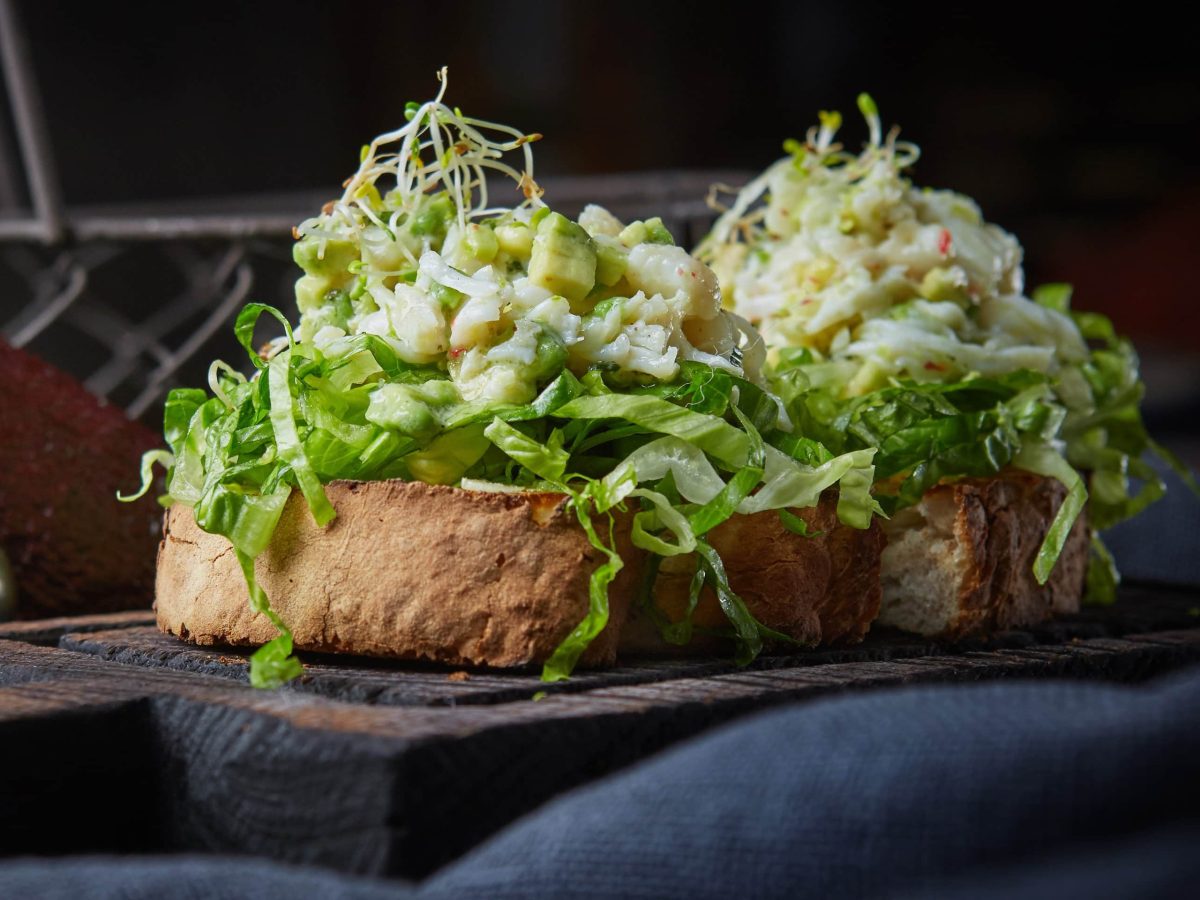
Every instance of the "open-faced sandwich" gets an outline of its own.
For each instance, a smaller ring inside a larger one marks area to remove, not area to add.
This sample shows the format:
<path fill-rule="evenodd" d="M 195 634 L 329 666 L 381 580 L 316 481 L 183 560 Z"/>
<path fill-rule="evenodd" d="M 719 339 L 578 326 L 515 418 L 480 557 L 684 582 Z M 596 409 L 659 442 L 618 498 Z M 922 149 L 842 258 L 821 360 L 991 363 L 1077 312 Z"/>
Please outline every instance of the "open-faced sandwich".
<path fill-rule="evenodd" d="M 1029 624 L 1078 608 L 1085 588 L 1100 602 L 1113 598 L 1116 570 L 1096 532 L 1133 515 L 1160 496 L 1164 486 L 1142 454 L 1157 447 L 1146 434 L 1138 407 L 1143 392 L 1134 351 L 1103 316 L 1070 309 L 1071 288 L 1055 283 L 1025 294 L 1021 247 L 1012 235 L 985 221 L 977 204 L 959 193 L 914 187 L 905 174 L 917 159 L 918 148 L 883 132 L 874 101 L 862 94 L 858 103 L 869 127 L 869 141 L 860 153 L 847 152 L 835 139 L 842 117 L 826 112 L 804 141 L 787 141 L 786 155 L 736 194 L 697 253 L 718 272 L 727 306 L 760 328 L 770 350 L 767 371 L 770 385 L 781 395 L 794 428 L 837 453 L 875 447 L 876 496 L 886 512 L 887 546 L 882 556 L 882 623 L 925 634 L 952 635 Z"/>
<path fill-rule="evenodd" d="M 235 326 L 254 368 L 214 363 L 206 390 L 174 389 L 164 406 L 167 450 L 146 454 L 143 491 L 155 461 L 168 466 L 165 536 L 159 554 L 156 606 L 160 628 L 198 643 L 264 644 L 252 658 L 252 682 L 272 686 L 299 674 L 293 648 L 495 666 L 542 664 L 546 679 L 564 678 L 578 662 L 611 663 L 619 648 L 732 639 L 738 660 L 749 660 L 767 643 L 860 638 L 878 611 L 881 534 L 874 520 L 872 446 L 834 453 L 794 430 L 782 403 L 762 381 L 763 343 L 753 328 L 725 309 L 713 271 L 675 243 L 657 218 L 625 224 L 592 205 L 575 221 L 546 207 L 533 177 L 532 135 L 474 119 L 442 102 L 445 76 L 436 100 L 408 106 L 406 126 L 370 142 L 342 195 L 296 229 L 298 325 L 267 305 L 249 305 Z M 253 332 L 264 311 L 286 332 L 258 349 Z M 512 180 L 502 196 L 488 176 Z"/>

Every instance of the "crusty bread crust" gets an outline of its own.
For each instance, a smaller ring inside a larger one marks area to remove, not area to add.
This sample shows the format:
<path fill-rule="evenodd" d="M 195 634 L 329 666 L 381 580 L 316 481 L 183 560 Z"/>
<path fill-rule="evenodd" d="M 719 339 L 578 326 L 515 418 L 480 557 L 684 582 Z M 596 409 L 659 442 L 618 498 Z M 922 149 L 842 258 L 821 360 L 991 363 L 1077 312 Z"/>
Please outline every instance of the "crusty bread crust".
<path fill-rule="evenodd" d="M 877 615 L 881 600 L 879 572 L 884 536 L 877 522 L 862 531 L 842 524 L 836 516 L 836 493 L 828 491 L 817 507 L 791 510 L 808 526 L 809 538 L 787 530 L 776 511 L 733 517 L 711 531 L 707 537 L 722 558 L 732 590 L 742 598 L 751 613 L 765 625 L 807 644 L 860 641 Z M 670 620 L 679 621 L 683 616 L 696 563 L 692 555 L 664 559 L 655 587 L 655 602 Z M 622 638 L 622 651 L 647 652 L 666 649 L 644 616 L 632 617 Z M 693 616 L 693 624 L 702 628 L 729 627 L 715 594 L 705 587 Z M 712 642 L 695 639 L 686 648 L 671 648 L 678 652 L 695 652 L 711 649 Z"/>
<path fill-rule="evenodd" d="M 922 634 L 949 637 L 1034 625 L 1056 614 L 1078 612 L 1086 573 L 1090 536 L 1085 515 L 1078 517 L 1048 583 L 1039 586 L 1031 569 L 1047 529 L 1067 493 L 1060 481 L 1017 470 L 1005 470 L 996 477 L 963 479 L 931 488 L 917 505 L 900 513 L 883 525 L 889 541 L 882 558 L 883 603 L 878 623 Z"/>
<path fill-rule="evenodd" d="M 256 572 L 274 607 L 293 630 L 297 649 L 502 667 L 542 663 L 587 613 L 589 575 L 601 561 L 561 494 L 476 492 L 415 482 L 333 482 L 325 488 L 339 515 L 325 530 L 315 525 L 301 496 L 290 497 L 270 547 L 256 562 Z M 759 621 L 804 643 L 858 642 L 874 621 L 927 635 L 950 637 L 1031 625 L 1079 608 L 1087 562 L 1089 531 L 1081 516 L 1048 583 L 1039 586 L 1031 573 L 1033 559 L 1066 491 L 1057 480 L 1008 470 L 994 479 L 964 479 L 932 488 L 917 506 L 862 531 L 837 521 L 835 493 L 828 493 L 816 508 L 793 510 L 816 536 L 803 537 L 786 530 L 775 511 L 731 518 L 707 535 L 724 560 L 731 586 Z M 178 505 L 168 511 L 159 552 L 156 605 L 159 628 L 197 644 L 259 645 L 276 635 L 269 622 L 250 608 L 242 575 L 228 541 L 198 529 L 190 509 Z M 610 623 L 584 654 L 581 665 L 611 665 L 620 652 L 711 652 L 715 643 L 698 635 L 686 649 L 665 646 L 647 617 L 630 614 L 646 555 L 632 546 L 624 517 L 617 527 L 618 548 L 626 565 L 610 587 Z M 654 590 L 658 606 L 674 621 L 682 616 L 696 560 L 688 556 L 665 559 Z M 715 595 L 706 588 L 692 620 L 703 629 L 728 626 Z"/>
<path fill-rule="evenodd" d="M 275 609 L 292 630 L 297 649 L 476 665 L 511 667 L 543 662 L 587 614 L 589 575 L 604 559 L 589 543 L 564 495 L 552 493 L 490 493 L 406 481 L 339 482 L 325 486 L 338 517 L 324 529 L 315 525 L 298 491 L 289 499 L 270 546 L 256 561 L 256 575 Z M 168 511 L 158 558 L 156 611 L 160 629 L 197 644 L 258 645 L 276 636 L 274 627 L 249 607 L 245 582 L 228 540 L 201 531 L 188 507 L 176 506 Z M 580 664 L 609 664 L 615 660 L 618 636 L 640 578 L 644 554 L 629 544 L 627 523 L 618 530 L 618 548 L 626 565 L 610 587 L 610 623 L 588 648 Z"/>

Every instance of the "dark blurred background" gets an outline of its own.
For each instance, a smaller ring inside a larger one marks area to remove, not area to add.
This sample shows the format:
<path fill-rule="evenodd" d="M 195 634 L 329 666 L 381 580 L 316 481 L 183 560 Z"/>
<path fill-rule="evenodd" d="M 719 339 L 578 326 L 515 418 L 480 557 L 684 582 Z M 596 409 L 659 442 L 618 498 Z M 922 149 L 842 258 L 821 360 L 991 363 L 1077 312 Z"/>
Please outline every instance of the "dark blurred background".
<path fill-rule="evenodd" d="M 1200 380 L 1200 309 L 1191 272 L 1200 206 L 1200 89 L 1193 32 L 1150 11 L 1059 15 L 1044 7 L 838 3 L 494 2 L 404 3 L 116 4 L 17 3 L 44 107 L 52 153 L 67 208 L 86 211 L 135 204 L 186 211 L 213 197 L 234 198 L 221 206 L 304 215 L 356 168 L 359 145 L 402 121 L 404 102 L 432 95 L 438 66 L 450 66 L 449 100 L 474 114 L 546 134 L 536 151 L 540 176 L 679 169 L 758 170 L 780 155 L 780 142 L 813 124 L 818 108 L 846 112 L 845 140 L 856 145 L 866 133 L 853 108 L 859 90 L 872 92 L 886 121 L 924 149 L 915 177 L 920 183 L 960 190 L 977 198 L 990 219 L 1017 233 L 1026 246 L 1029 281 L 1066 280 L 1077 284 L 1076 304 L 1106 312 L 1142 347 L 1159 425 L 1188 436 Z M 254 286 L 278 303 L 290 272 Z M 0 162 L 20 160 L 8 130 Z"/>

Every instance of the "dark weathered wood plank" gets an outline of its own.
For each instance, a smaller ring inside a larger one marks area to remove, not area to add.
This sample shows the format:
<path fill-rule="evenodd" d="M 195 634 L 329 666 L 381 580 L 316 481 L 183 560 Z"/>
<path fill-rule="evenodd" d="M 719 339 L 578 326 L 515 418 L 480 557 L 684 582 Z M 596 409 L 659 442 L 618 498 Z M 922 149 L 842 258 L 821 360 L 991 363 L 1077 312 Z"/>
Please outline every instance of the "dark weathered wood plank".
<path fill-rule="evenodd" d="M 195 648 L 159 634 L 142 613 L 0 627 L 0 743 L 19 742 L 26 765 L 57 760 L 76 739 L 89 744 L 89 777 L 123 785 L 129 805 L 153 827 L 132 833 L 145 847 L 89 843 L 85 830 L 66 836 L 74 852 L 147 849 L 253 852 L 281 859 L 330 865 L 349 871 L 421 875 L 559 791 L 615 769 L 720 722 L 771 706 L 856 690 L 927 683 L 1056 676 L 1137 680 L 1200 659 L 1200 630 L 1194 593 L 1128 590 L 1120 605 L 1028 630 L 955 646 L 879 631 L 863 645 L 766 658 L 741 671 L 722 659 L 638 661 L 607 672 L 581 673 L 563 686 L 544 686 L 532 672 L 474 672 L 452 678 L 448 669 L 325 657 L 308 659 L 305 679 L 286 692 L 256 692 L 244 684 L 246 653 Z M 59 804 L 63 795 L 52 776 L 17 785 L 24 772 L 0 771 L 0 795 Z M 20 826 L 11 806 L 0 814 L 0 833 Z"/>
<path fill-rule="evenodd" d="M 94 778 L 121 778 L 138 810 L 154 810 L 154 840 L 161 849 L 260 853 L 274 858 L 333 866 L 344 870 L 420 876 L 551 796 L 721 722 L 770 706 L 854 690 L 936 682 L 1056 675 L 1136 679 L 1200 659 L 1200 629 L 1176 629 L 1129 638 L 1094 638 L 1061 645 L 1025 646 L 914 657 L 819 663 L 716 673 L 701 671 L 634 683 L 594 683 L 589 689 L 550 695 L 540 701 L 403 706 L 335 701 L 308 692 L 256 692 L 234 679 L 159 666 L 120 665 L 97 654 L 0 640 L 0 743 L 19 739 L 34 759 L 37 747 L 63 741 L 62 717 L 87 716 L 138 737 L 132 749 L 98 754 Z M 0 795 L 5 795 L 21 772 L 0 771 Z M 131 754 L 139 760 L 140 784 L 123 763 Z M 108 733 L 99 724 L 87 734 Z"/>
<path fill-rule="evenodd" d="M 68 632 L 77 633 L 154 624 L 154 613 L 150 610 L 133 610 L 111 613 L 0 623 L 0 640 L 13 640 L 49 646 L 56 644 L 62 636 Z"/>
<path fill-rule="evenodd" d="M 1194 639 L 1196 629 L 1179 629 L 1175 630 L 1159 631 L 1143 634 L 1130 635 L 1128 639 L 1136 643 L 1144 643 L 1185 646 L 1190 644 Z"/>
<path fill-rule="evenodd" d="M 464 703 L 503 703 L 529 699 L 536 693 L 581 693 L 597 686 L 665 680 L 685 675 L 719 674 L 737 668 L 729 659 L 669 660 L 646 660 L 624 663 L 614 670 L 580 670 L 569 681 L 552 684 L 541 683 L 537 670 L 463 670 L 451 667 L 365 658 L 305 654 L 305 676 L 286 686 L 285 690 L 330 697 L 352 703 L 377 703 L 385 705 L 456 705 Z M 62 634 L 58 646 L 123 664 L 166 668 L 247 681 L 250 650 L 243 648 L 206 648 L 187 644 L 150 626 Z M 814 657 L 812 664 L 826 660 Z"/>
<path fill-rule="evenodd" d="M 589 692 L 598 688 L 723 675 L 739 671 L 728 658 L 660 660 L 625 660 L 615 669 L 577 673 L 570 681 L 545 686 L 534 671 L 457 671 L 444 667 L 358 658 L 306 655 L 305 675 L 285 690 L 327 697 L 349 703 L 414 706 L 509 703 L 529 699 L 535 694 Z M 1136 588 L 1126 589 L 1118 606 L 1085 610 L 1082 614 L 1021 631 L 1004 632 L 987 638 L 948 644 L 884 629 L 872 632 L 862 644 L 788 653 L 760 658 L 748 671 L 779 671 L 802 667 L 907 659 L 1049 646 L 1167 627 L 1200 624 L 1192 613 L 1198 600 L 1194 593 Z M 249 650 L 195 647 L 159 632 L 151 625 L 96 630 L 94 621 L 86 632 L 61 634 L 59 646 L 127 665 L 166 668 L 247 681 Z M 982 665 L 1009 665 L 1003 658 L 995 657 L 960 665 L 972 670 Z"/>
<path fill-rule="evenodd" d="M 9 715 L 0 720 L 0 735 L 4 764 L 0 774 L 0 851 L 3 855 L 152 852 L 165 849 L 158 820 L 161 808 L 154 748 L 146 703 L 139 699 L 103 702 L 81 702 L 79 697 L 50 697 L 12 687 L 0 689 L 0 710 Z"/>

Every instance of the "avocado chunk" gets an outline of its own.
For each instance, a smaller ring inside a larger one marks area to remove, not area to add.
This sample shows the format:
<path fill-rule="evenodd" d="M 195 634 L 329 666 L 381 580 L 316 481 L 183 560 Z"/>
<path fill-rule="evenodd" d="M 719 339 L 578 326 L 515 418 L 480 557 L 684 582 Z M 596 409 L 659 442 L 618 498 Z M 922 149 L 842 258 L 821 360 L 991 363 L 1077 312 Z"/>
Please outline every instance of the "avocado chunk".
<path fill-rule="evenodd" d="M 618 241 L 629 249 L 641 243 L 652 243 L 674 245 L 673 237 L 659 216 L 643 221 L 634 221 L 624 228 L 618 236 Z"/>
<path fill-rule="evenodd" d="M 628 256 L 615 241 L 611 243 L 602 240 L 595 242 L 597 256 L 596 279 L 598 283 L 607 287 L 611 287 L 617 283 L 625 273 L 628 263 Z"/>
<path fill-rule="evenodd" d="M 466 471 L 479 460 L 492 445 L 483 432 L 485 427 L 482 423 L 458 428 L 441 434 L 434 438 L 426 448 L 409 454 L 404 460 L 413 478 L 433 484 L 451 484 L 459 480 Z"/>
<path fill-rule="evenodd" d="M 368 421 L 385 428 L 396 430 L 420 440 L 426 440 L 438 432 L 440 425 L 427 403 L 420 399 L 413 390 L 404 384 L 385 383 L 371 393 L 368 408 L 365 417 Z"/>
<path fill-rule="evenodd" d="M 498 225 L 495 229 L 499 250 L 523 262 L 527 262 L 531 257 L 534 233 L 532 229 L 523 222 L 512 221 Z"/>
<path fill-rule="evenodd" d="M 625 227 L 618 235 L 618 240 L 627 248 L 631 249 L 635 246 L 646 241 L 648 233 L 648 230 L 644 222 L 638 221 L 634 221 Z"/>
<path fill-rule="evenodd" d="M 293 248 L 293 259 L 308 275 L 335 277 L 345 274 L 350 264 L 359 258 L 358 248 L 354 242 L 334 239 L 322 241 L 314 238 L 306 238 L 297 242 Z M 325 248 L 322 254 L 322 242 Z"/>
<path fill-rule="evenodd" d="M 466 251 L 478 261 L 485 264 L 490 263 L 495 257 L 499 248 L 496 234 L 491 227 L 485 224 L 469 223 L 463 237 L 463 241 Z"/>
<path fill-rule="evenodd" d="M 665 226 L 660 217 L 654 217 L 645 221 L 645 226 L 647 230 L 645 241 L 650 243 L 674 245 L 675 241 L 669 230 Z"/>
<path fill-rule="evenodd" d="M 528 273 L 531 282 L 569 300 L 582 300 L 596 284 L 597 256 L 593 240 L 582 227 L 558 213 L 550 213 L 540 221 L 534 239 Z"/>
<path fill-rule="evenodd" d="M 307 274 L 297 280 L 295 288 L 298 308 L 303 313 L 316 309 L 325 303 L 327 295 L 332 291 L 336 290 L 336 286 L 329 277 Z"/>
<path fill-rule="evenodd" d="M 455 213 L 454 205 L 448 195 L 442 193 L 437 195 L 426 204 L 412 219 L 409 225 L 410 233 L 419 237 L 426 238 L 435 244 L 439 244 L 445 238 L 449 224 Z"/>

